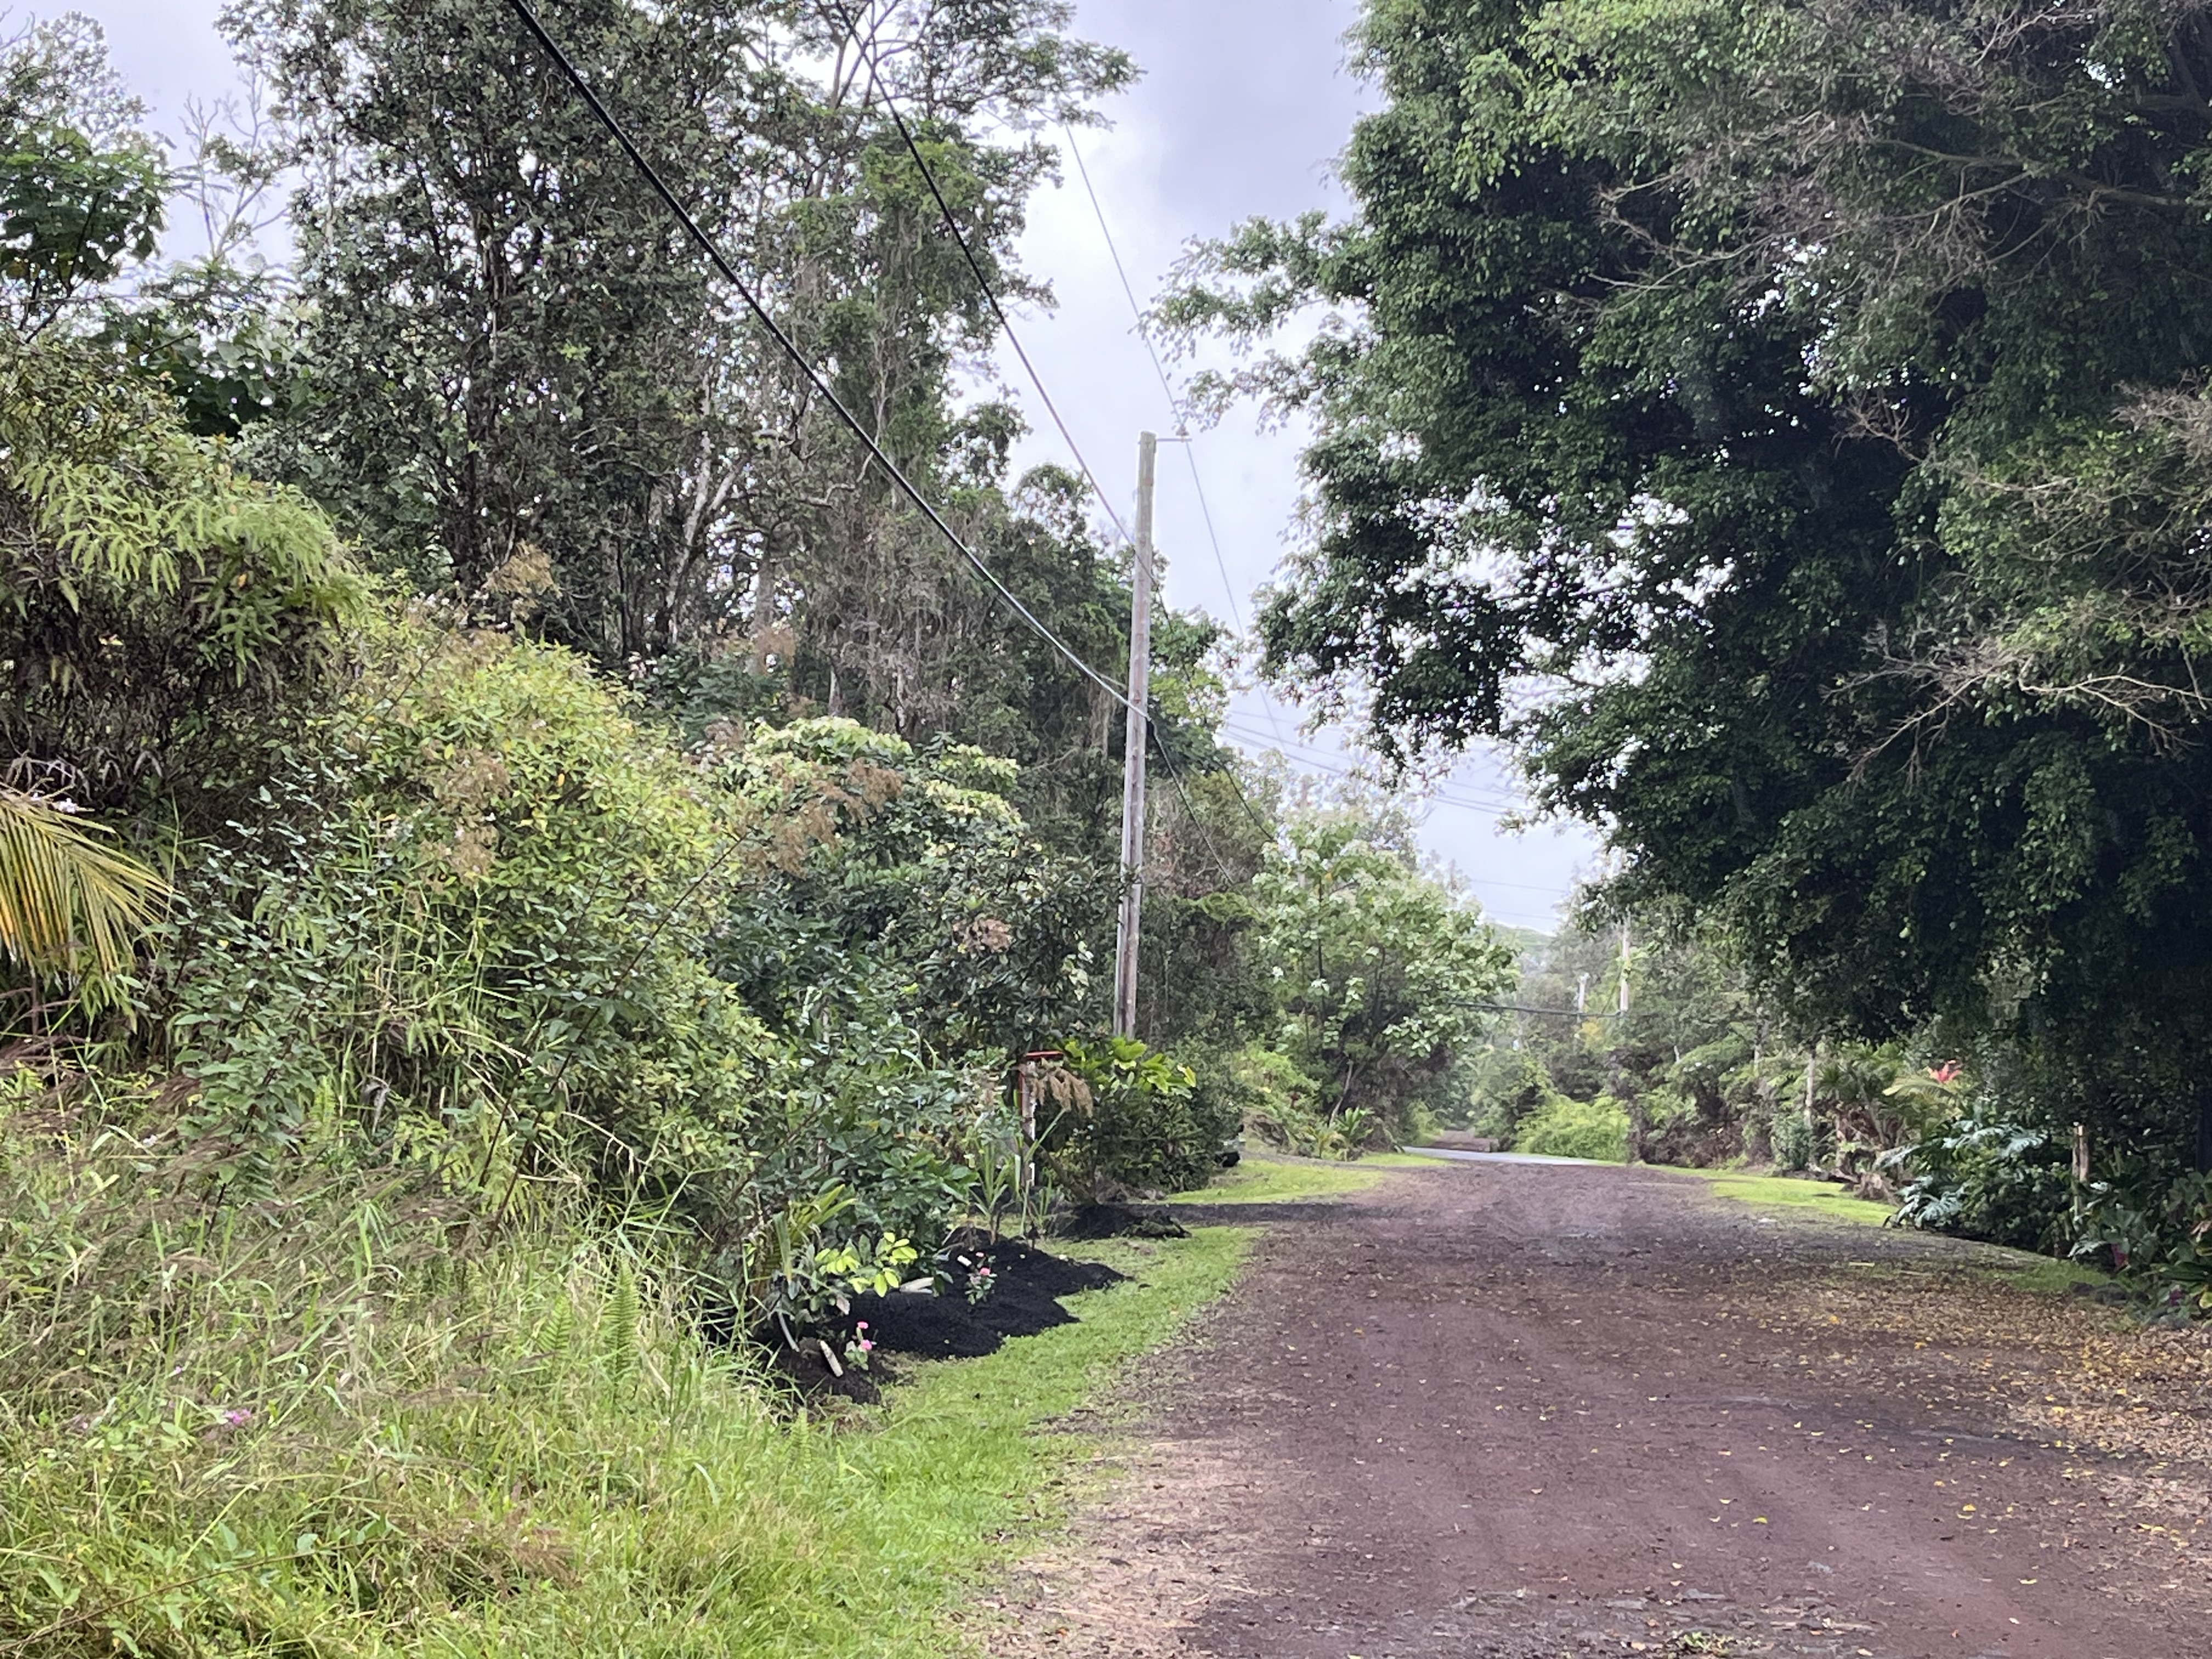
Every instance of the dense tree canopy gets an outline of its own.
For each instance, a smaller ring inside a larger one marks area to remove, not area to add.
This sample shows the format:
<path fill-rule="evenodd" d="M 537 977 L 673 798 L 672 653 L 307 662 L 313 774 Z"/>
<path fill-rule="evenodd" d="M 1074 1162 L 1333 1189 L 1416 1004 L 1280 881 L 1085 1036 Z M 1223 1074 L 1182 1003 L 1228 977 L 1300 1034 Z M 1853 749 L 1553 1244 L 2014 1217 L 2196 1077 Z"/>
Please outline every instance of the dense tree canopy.
<path fill-rule="evenodd" d="M 233 36 L 272 79 L 306 184 L 295 208 L 313 399 L 268 444 L 270 459 L 318 489 L 386 561 L 472 592 L 522 547 L 538 546 L 553 567 L 548 622 L 562 639 L 610 663 L 749 634 L 754 658 L 805 659 L 832 707 L 883 689 L 909 736 L 937 711 L 914 632 L 960 575 L 913 581 L 945 561 L 804 378 L 752 323 L 501 0 L 448 0 L 428 9 L 374 0 L 240 0 L 227 15 Z M 544 20 L 809 356 L 900 465 L 941 488 L 995 480 L 1006 416 L 952 411 L 951 375 L 957 354 L 987 344 L 992 323 L 981 293 L 882 106 L 889 91 L 917 126 L 971 249 L 1009 291 L 1026 289 L 1007 252 L 1049 154 L 1023 131 L 1037 120 L 1071 118 L 1130 73 L 1124 58 L 1065 37 L 1066 8 L 1023 0 L 824 9 L 713 2 L 652 9 L 606 0 L 546 5 Z"/>
<path fill-rule="evenodd" d="M 1465 896 L 1419 868 L 1402 819 L 1356 797 L 1351 802 L 1293 813 L 1282 845 L 1269 857 L 1253 886 L 1261 956 L 1278 1022 L 1270 1042 L 1313 1079 L 1320 1106 L 1331 1118 L 1403 1127 L 1416 1110 L 1455 1110 L 1466 1099 L 1469 1079 L 1463 1067 L 1492 1018 L 1486 1008 L 1512 981 L 1511 957 Z"/>
<path fill-rule="evenodd" d="M 1346 223 L 1254 224 L 1200 254 L 1168 314 L 1181 325 L 1261 335 L 1309 302 L 1336 307 L 1310 349 L 1251 370 L 1246 386 L 1311 411 L 1317 535 L 1267 609 L 1266 641 L 1277 672 L 1364 711 L 1389 752 L 1502 732 L 1519 741 L 1546 800 L 1606 826 L 1632 854 L 1626 893 L 1680 896 L 1722 915 L 1802 1022 L 1884 1034 L 1942 1016 L 2005 1025 L 2048 1061 L 2075 1112 L 2162 1122 L 2208 1034 L 2208 768 L 2195 683 L 2209 301 L 2212 36 L 2203 6 L 1705 3 L 1651 8 L 1374 1 L 1358 43 L 1388 103 L 1359 126 L 1343 166 L 1358 210 Z"/>

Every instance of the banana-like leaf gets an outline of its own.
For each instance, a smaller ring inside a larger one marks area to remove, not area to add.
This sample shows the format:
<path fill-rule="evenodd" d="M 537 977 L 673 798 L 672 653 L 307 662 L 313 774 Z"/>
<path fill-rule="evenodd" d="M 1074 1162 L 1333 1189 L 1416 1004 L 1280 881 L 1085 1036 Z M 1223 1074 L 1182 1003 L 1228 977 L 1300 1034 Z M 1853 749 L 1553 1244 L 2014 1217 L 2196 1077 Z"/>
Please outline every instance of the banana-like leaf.
<path fill-rule="evenodd" d="M 112 976 L 130 963 L 136 941 L 153 922 L 170 890 L 153 870 L 125 853 L 100 843 L 91 827 L 78 823 L 59 804 L 21 791 L 0 787 L 0 951 L 33 974 L 47 978 L 74 978 L 88 974 Z"/>

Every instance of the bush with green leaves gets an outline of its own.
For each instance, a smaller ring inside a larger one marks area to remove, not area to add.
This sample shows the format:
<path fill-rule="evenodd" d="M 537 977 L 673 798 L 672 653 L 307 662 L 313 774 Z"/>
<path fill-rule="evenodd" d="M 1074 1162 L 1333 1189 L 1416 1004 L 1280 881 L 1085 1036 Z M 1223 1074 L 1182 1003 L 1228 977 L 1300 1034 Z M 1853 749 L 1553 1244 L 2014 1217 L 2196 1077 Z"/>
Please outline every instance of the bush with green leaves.
<path fill-rule="evenodd" d="M 425 1163 L 502 1205 L 550 1184 L 717 1210 L 749 1175 L 742 1126 L 785 1060 L 778 1045 L 702 960 L 706 941 L 756 826 L 633 719 L 618 696 L 570 653 L 513 637 L 451 628 L 407 609 L 368 631 L 362 673 L 293 767 L 262 789 L 259 807 L 180 872 L 180 902 L 163 956 L 176 1063 L 198 1084 L 210 1123 L 264 1147 L 272 1164 L 307 1153 Z"/>
<path fill-rule="evenodd" d="M 972 1149 L 1014 1055 L 1084 1013 L 1089 939 L 1108 901 L 1085 866 L 1040 848 L 1006 798 L 1009 765 L 949 744 L 923 750 L 842 720 L 809 720 L 682 750 L 621 691 L 568 650 L 459 624 L 432 606 L 403 605 L 364 629 L 358 675 L 257 805 L 184 867 L 157 976 L 177 1066 L 197 1085 L 196 1119 L 229 1151 L 228 1180 L 277 1184 L 304 1163 L 420 1168 L 495 1217 L 572 1192 L 629 1216 L 656 1216 L 719 1296 L 755 1315 L 818 1300 L 822 1252 L 872 1251 L 887 1237 L 933 1248 L 973 1196 Z M 1107 1137 L 1151 1174 L 1188 1162 L 1157 1112 Z M 1196 1122 L 1208 1109 L 1177 1096 L 1173 1110 Z M 1109 1126 L 1136 1111 L 1113 1092 Z"/>
<path fill-rule="evenodd" d="M 1491 1046 L 1483 1051 L 1477 1064 L 1470 1095 L 1469 1124 L 1476 1133 L 1504 1144 L 1510 1142 L 1517 1125 L 1548 1101 L 1562 1096 L 1542 1060 L 1531 1049 L 1516 1043 L 1510 1047 Z"/>
<path fill-rule="evenodd" d="M 2003 1114 L 1992 1101 L 1972 1104 L 1957 1121 L 1925 1138 L 1910 1150 L 1911 1176 L 1904 1186 L 1898 1216 L 1900 1223 L 1958 1233 L 2028 1250 L 2046 1250 L 2057 1244 L 2069 1200 L 2069 1148 L 2045 1129 Z"/>
<path fill-rule="evenodd" d="M 300 495 L 239 477 L 216 445 L 187 434 L 164 399 L 89 349 L 64 340 L 23 344 L 0 329 L 0 660 L 11 664 L 9 696 L 0 701 L 0 763 L 29 762 L 53 774 L 79 804 L 105 810 L 131 806 L 191 830 L 213 829 L 264 771 L 298 713 L 329 688 L 368 593 L 326 520 Z"/>
<path fill-rule="evenodd" d="M 1196 1070 L 1133 1038 L 1109 1037 L 1088 1043 L 1070 1039 L 1063 1042 L 1065 1072 L 1080 1085 L 1073 1109 L 1062 1115 L 1060 1130 L 1048 1144 L 1065 1188 L 1076 1194 L 1105 1196 L 1118 1189 L 1177 1191 L 1202 1185 L 1219 1166 L 1221 1153 L 1239 1127 L 1233 1094 L 1213 1079 L 1202 1084 Z"/>
<path fill-rule="evenodd" d="M 1331 1113 L 1322 1105 L 1320 1087 L 1291 1058 L 1260 1042 L 1249 1043 L 1214 1063 L 1214 1070 L 1235 1109 L 1243 1135 L 1260 1145 L 1296 1156 L 1334 1159 L 1352 1158 L 1376 1145 L 1389 1145 L 1389 1130 L 1369 1113 L 1356 1108 L 1348 1112 Z"/>
<path fill-rule="evenodd" d="M 1018 780 L 1013 763 L 944 739 L 920 747 L 842 718 L 811 718 L 732 734 L 702 752 L 704 772 L 765 825 L 764 854 L 720 924 L 710 950 L 717 969 L 775 1029 L 793 1033 L 870 1006 L 896 1008 L 932 1061 L 1003 1070 L 1048 1032 L 1077 1026 L 1095 1005 L 1094 944 L 1109 925 L 1116 891 L 1101 866 L 1043 845 L 1011 801 Z"/>
<path fill-rule="evenodd" d="M 1553 1094 L 1518 1122 L 1512 1138 L 1512 1151 L 1535 1155 L 1589 1159 L 1616 1163 L 1626 1160 L 1631 1123 L 1628 1113 L 1619 1102 L 1604 1094 L 1588 1103 Z"/>

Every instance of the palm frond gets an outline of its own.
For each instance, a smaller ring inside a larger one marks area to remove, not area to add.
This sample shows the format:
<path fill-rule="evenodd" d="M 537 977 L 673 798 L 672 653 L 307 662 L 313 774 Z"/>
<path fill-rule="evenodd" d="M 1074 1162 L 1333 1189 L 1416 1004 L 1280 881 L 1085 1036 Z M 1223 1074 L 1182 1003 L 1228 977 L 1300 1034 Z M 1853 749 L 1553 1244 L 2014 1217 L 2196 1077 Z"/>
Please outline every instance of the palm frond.
<path fill-rule="evenodd" d="M 44 797 L 0 786 L 0 951 L 36 975 L 73 979 L 89 973 L 111 977 L 130 963 L 136 941 L 155 921 L 170 890 L 153 870 L 125 853 L 100 843 L 92 827 L 79 824 L 64 806 Z"/>

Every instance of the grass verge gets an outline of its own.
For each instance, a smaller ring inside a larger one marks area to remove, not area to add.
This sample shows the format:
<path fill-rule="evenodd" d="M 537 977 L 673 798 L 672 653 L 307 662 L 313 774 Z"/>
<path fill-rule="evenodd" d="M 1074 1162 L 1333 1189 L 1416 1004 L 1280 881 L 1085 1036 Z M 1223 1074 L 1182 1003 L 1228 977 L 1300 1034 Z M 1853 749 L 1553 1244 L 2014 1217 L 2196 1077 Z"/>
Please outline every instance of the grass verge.
<path fill-rule="evenodd" d="M 1128 1362 L 1173 1338 L 1192 1315 L 1224 1291 L 1251 1243 L 1249 1232 L 1215 1226 L 1176 1241 L 1104 1241 L 1081 1252 L 1132 1275 L 1132 1281 L 1073 1300 L 1079 1322 L 1012 1342 L 984 1359 L 927 1365 L 912 1382 L 891 1390 L 875 1432 L 826 1431 L 814 1446 L 821 1478 L 842 1492 L 848 1529 L 844 1564 L 817 1581 L 826 1591 L 798 1640 L 757 1651 L 844 1656 L 943 1656 L 953 1642 L 943 1621 L 975 1583 L 1027 1552 L 1023 1538 L 1063 1518 L 1092 1449 L 1073 1437 L 1036 1432 L 1041 1426 L 1092 1402 Z"/>
<path fill-rule="evenodd" d="M 1814 1213 L 1855 1224 L 1881 1225 L 1893 1213 L 1892 1206 L 1849 1196 L 1828 1183 L 1735 1171 L 1669 1168 L 1668 1173 L 1696 1176 L 1720 1196 L 1771 1210 Z M 2116 1282 L 2108 1275 L 2077 1263 L 1994 1245 L 1962 1240 L 1957 1267 L 1992 1278 L 2016 1290 L 2033 1294 L 2066 1295 L 2076 1288 L 2109 1285 Z"/>
<path fill-rule="evenodd" d="M 2086 1289 L 2117 1286 L 2122 1283 L 2111 1275 L 2075 1261 L 2041 1256 L 1993 1246 L 1989 1250 L 2002 1253 L 1989 1263 L 1989 1270 L 2016 1290 L 2042 1295 L 2067 1295 L 2079 1287 Z"/>
<path fill-rule="evenodd" d="M 1706 1183 L 1717 1195 L 1765 1209 L 1815 1213 L 1832 1219 L 1875 1225 L 1883 1224 L 1893 1212 L 1892 1206 L 1853 1197 L 1826 1182 L 1735 1171 L 1667 1167 L 1667 1173 L 1693 1176 Z"/>
<path fill-rule="evenodd" d="M 1242 1159 L 1206 1187 L 1170 1195 L 1168 1202 L 1243 1203 L 1279 1202 L 1342 1196 L 1370 1190 L 1399 1169 L 1435 1167 L 1437 1161 L 1405 1153 L 1373 1153 L 1351 1163 L 1296 1158 L 1279 1154 L 1246 1152 Z"/>
<path fill-rule="evenodd" d="M 142 1338 L 95 1388 L 56 1382 L 46 1400 L 0 1398 L 0 1655 L 10 1659 L 86 1659 L 125 1651 L 179 1659 L 287 1653 L 333 1659 L 558 1655 L 591 1659 L 933 1659 L 962 1650 L 949 1618 L 963 1595 L 1065 1511 L 1091 1448 L 1042 1428 L 1096 1398 L 1131 1359 L 1168 1340 L 1231 1281 L 1248 1243 L 1237 1229 L 1198 1229 L 1186 1240 L 1101 1246 L 1092 1252 L 1138 1278 L 1073 1302 L 1080 1320 L 975 1360 L 920 1366 L 878 1407 L 821 1418 L 778 1416 L 738 1358 L 697 1338 L 682 1310 L 573 1232 L 511 1239 L 464 1267 L 337 1306 L 325 1297 L 360 1276 L 331 1215 L 300 1269 L 325 1279 L 247 1287 L 240 1264 L 165 1348 Z M 48 1321 L 52 1309 L 0 1303 L 0 1334 L 13 1339 Z"/>

